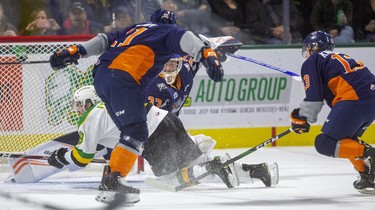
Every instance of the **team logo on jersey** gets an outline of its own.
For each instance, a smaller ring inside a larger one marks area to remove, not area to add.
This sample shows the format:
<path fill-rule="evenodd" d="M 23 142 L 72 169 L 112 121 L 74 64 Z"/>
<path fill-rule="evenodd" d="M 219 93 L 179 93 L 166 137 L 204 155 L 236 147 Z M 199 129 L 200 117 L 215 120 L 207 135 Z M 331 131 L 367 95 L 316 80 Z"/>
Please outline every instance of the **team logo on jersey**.
<path fill-rule="evenodd" d="M 370 90 L 375 90 L 375 85 L 373 84 L 370 85 Z"/>
<path fill-rule="evenodd" d="M 157 86 L 160 92 L 165 89 L 167 89 L 167 86 L 163 83 L 158 83 Z"/>

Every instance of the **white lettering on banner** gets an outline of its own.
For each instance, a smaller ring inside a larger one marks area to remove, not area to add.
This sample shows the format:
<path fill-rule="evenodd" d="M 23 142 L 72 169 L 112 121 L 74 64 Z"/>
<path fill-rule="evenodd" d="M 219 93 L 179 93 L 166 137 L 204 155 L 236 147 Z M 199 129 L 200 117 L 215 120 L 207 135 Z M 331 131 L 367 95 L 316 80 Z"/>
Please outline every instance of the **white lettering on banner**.
<path fill-rule="evenodd" d="M 201 105 L 222 105 L 223 103 L 233 105 L 245 104 L 250 103 L 255 104 L 265 104 L 288 103 L 290 96 L 292 79 L 278 74 L 269 74 L 267 75 L 226 75 L 226 77 L 221 83 L 215 83 L 208 78 L 199 76 L 195 78 L 194 85 L 190 94 L 192 106 Z"/>

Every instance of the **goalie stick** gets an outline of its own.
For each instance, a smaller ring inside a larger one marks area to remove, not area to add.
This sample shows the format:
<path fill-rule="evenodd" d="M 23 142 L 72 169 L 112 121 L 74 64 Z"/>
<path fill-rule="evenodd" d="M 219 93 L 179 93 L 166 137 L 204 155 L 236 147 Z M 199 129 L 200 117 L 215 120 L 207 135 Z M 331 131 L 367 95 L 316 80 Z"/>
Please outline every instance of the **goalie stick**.
<path fill-rule="evenodd" d="M 46 156 L 32 155 L 26 155 L 18 153 L 14 153 L 0 152 L 0 158 L 18 158 L 35 159 L 44 160 L 48 160 L 50 156 Z M 91 163 L 106 163 L 106 160 L 102 159 L 92 159 Z"/>
<path fill-rule="evenodd" d="M 12 194 L 8 192 L 2 191 L 0 191 L 0 197 L 7 199 L 15 200 L 16 201 L 23 204 L 27 204 L 33 206 L 40 207 L 41 209 L 56 210 L 72 210 L 77 208 L 70 208 L 59 206 L 44 202 L 36 200 L 32 200 L 18 195 Z M 114 210 L 120 207 L 122 208 L 120 209 L 124 209 L 127 207 L 133 205 L 124 205 L 123 203 L 127 195 L 122 195 L 121 193 L 121 196 L 117 196 L 110 204 L 99 209 L 97 210 Z"/>
<path fill-rule="evenodd" d="M 144 182 L 149 185 L 154 187 L 160 189 L 173 192 L 177 192 L 190 186 L 194 186 L 200 183 L 198 181 L 206 177 L 214 172 L 219 170 L 224 167 L 229 165 L 242 158 L 248 155 L 269 144 L 274 142 L 280 138 L 283 137 L 288 134 L 292 132 L 290 127 L 289 129 L 265 141 L 250 149 L 223 163 L 215 169 L 212 171 L 208 171 L 197 177 L 196 177 L 190 181 L 185 183 L 178 186 L 172 185 L 156 179 L 149 177 L 145 178 Z"/>
<path fill-rule="evenodd" d="M 18 195 L 14 195 L 8 192 L 6 192 L 0 191 L 0 196 L 6 199 L 9 199 L 17 201 L 20 203 L 24 203 L 33 206 L 37 206 L 41 208 L 41 209 L 58 210 L 67 210 L 66 208 L 62 208 L 54 205 L 42 202 L 34 200 L 32 200 L 22 197 Z"/>

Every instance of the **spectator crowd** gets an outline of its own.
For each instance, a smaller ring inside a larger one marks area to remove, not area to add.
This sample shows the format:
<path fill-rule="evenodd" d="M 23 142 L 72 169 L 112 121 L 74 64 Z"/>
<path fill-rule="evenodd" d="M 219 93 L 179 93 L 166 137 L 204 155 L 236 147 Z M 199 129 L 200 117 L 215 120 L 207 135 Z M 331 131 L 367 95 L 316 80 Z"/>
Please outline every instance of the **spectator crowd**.
<path fill-rule="evenodd" d="M 100 32 L 107 33 L 120 30 L 137 22 L 146 22 L 154 11 L 159 8 L 175 11 L 178 25 L 197 34 L 202 34 L 210 37 L 229 35 L 241 40 L 245 44 L 268 44 L 301 43 L 303 37 L 315 30 L 322 30 L 332 35 L 337 44 L 364 42 L 375 42 L 375 0 L 289 0 L 289 28 L 285 31 L 283 16 L 283 0 L 0 0 L 0 36 L 19 36 L 64 35 L 92 35 Z"/>

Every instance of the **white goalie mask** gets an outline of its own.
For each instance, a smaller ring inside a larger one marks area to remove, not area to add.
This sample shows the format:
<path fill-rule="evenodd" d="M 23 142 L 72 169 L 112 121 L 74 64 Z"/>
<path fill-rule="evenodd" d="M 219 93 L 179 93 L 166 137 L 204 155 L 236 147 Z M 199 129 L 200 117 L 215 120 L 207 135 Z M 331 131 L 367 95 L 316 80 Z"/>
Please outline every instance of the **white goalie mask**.
<path fill-rule="evenodd" d="M 182 65 L 182 59 L 179 55 L 175 54 L 168 60 L 168 61 L 164 66 L 162 71 L 160 74 L 160 76 L 164 78 L 167 84 L 172 84 L 174 83 L 177 76 L 181 69 Z"/>
<path fill-rule="evenodd" d="M 88 110 L 91 106 L 89 108 L 87 103 L 90 102 L 92 106 L 102 101 L 99 98 L 93 85 L 87 85 L 89 86 L 84 86 L 78 89 L 75 93 L 73 99 L 73 110 L 78 111 L 79 113 L 78 107 L 82 106 L 82 107 L 84 111 Z"/>

